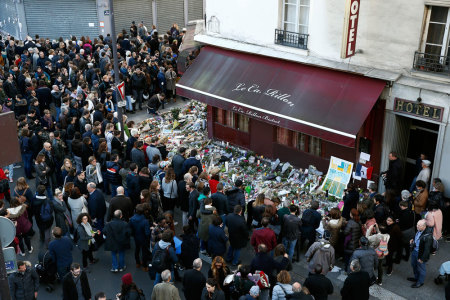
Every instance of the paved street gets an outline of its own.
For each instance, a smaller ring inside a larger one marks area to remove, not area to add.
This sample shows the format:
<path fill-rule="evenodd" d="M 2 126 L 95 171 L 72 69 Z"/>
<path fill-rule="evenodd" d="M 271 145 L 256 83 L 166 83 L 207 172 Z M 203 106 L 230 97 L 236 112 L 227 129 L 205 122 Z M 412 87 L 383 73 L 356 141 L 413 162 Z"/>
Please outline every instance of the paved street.
<path fill-rule="evenodd" d="M 371 289 L 371 299 L 444 299 L 444 285 L 436 286 L 432 280 L 438 273 L 438 269 L 441 263 L 450 259 L 450 244 L 440 240 L 440 248 L 436 256 L 432 256 L 427 266 L 427 274 L 425 285 L 418 289 L 412 289 L 405 277 L 412 276 L 412 270 L 408 262 L 403 262 L 399 265 L 394 265 L 394 271 L 391 277 L 384 276 L 382 287 L 374 286 Z M 147 299 L 150 299 L 153 283 L 149 278 L 148 275 L 141 270 L 136 269 L 134 260 L 133 249 L 126 252 L 126 259 L 127 271 L 118 274 L 114 274 L 109 271 L 111 267 L 110 263 L 110 254 L 101 249 L 93 255 L 101 260 L 91 267 L 92 272 L 88 276 L 93 294 L 100 291 L 106 292 L 108 298 L 115 299 L 115 294 L 120 291 L 121 277 L 125 272 L 131 272 L 138 287 L 143 289 Z M 303 282 L 307 275 L 306 261 L 303 256 L 299 263 L 294 263 L 293 276 L 293 280 Z M 334 286 L 335 292 L 329 299 L 340 299 L 339 291 L 342 286 L 345 279 L 345 275 L 338 273 L 329 273 L 328 277 L 332 280 Z M 55 291 L 48 293 L 42 285 L 39 294 L 39 299 L 61 299 L 61 287 L 57 283 Z M 24 259 L 37 264 L 37 259 L 40 248 L 38 233 L 31 239 L 35 250 L 31 255 L 27 253 Z M 243 263 L 249 263 L 254 255 L 252 247 L 248 247 L 242 252 L 241 257 Z M 138 122 L 147 118 L 146 112 L 142 111 L 134 115 L 130 115 L 130 118 Z M 177 236 L 181 231 L 181 216 L 178 210 L 175 219 L 179 223 L 177 227 Z M 76 249 L 73 251 L 74 261 L 81 262 L 81 252 Z M 175 104 L 169 104 L 166 108 L 167 111 L 174 106 L 180 106 L 186 103 L 178 99 Z M 203 270 L 206 275 L 209 266 L 210 259 L 204 257 L 204 262 Z M 23 168 L 13 170 L 15 179 L 23 175 Z M 177 282 L 176 286 L 180 288 L 180 294 L 183 300 L 181 283 Z M 34 188 L 34 180 L 28 183 Z M 337 265 L 342 267 L 342 262 L 338 261 Z M 19 255 L 17 259 L 23 259 Z M 10 187 L 13 188 L 14 184 Z"/>

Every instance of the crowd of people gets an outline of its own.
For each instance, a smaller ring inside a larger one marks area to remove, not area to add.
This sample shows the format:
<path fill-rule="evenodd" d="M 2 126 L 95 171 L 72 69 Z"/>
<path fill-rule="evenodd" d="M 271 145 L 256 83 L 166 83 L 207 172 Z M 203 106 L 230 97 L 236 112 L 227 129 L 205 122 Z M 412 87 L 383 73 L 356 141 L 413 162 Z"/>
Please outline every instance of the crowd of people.
<path fill-rule="evenodd" d="M 0 169 L 0 214 L 14 220 L 16 227 L 15 245 L 19 258 L 18 271 L 8 276 L 13 299 L 36 299 L 41 275 L 22 258 L 34 250 L 31 244 L 35 223 L 38 229 L 41 251 L 48 253 L 62 287 L 64 299 L 92 299 L 88 275 L 97 260 L 96 251 L 101 247 L 111 253 L 111 273 L 125 272 L 125 251 L 134 247 L 135 265 L 153 280 L 152 299 L 180 299 L 180 292 L 172 283 L 182 274 L 183 293 L 186 299 L 274 299 L 326 299 L 335 289 L 327 276 L 340 258 L 348 276 L 340 292 L 343 299 L 368 299 L 370 285 L 382 285 L 384 275 L 390 276 L 401 260 L 410 260 L 414 276 L 408 278 L 416 289 L 424 284 L 427 262 L 436 251 L 443 234 L 449 233 L 449 203 L 440 178 L 430 178 L 429 161 L 422 157 L 411 190 L 402 190 L 400 162 L 397 153 L 391 152 L 389 169 L 384 173 L 386 192 L 379 195 L 377 186 L 371 185 L 368 191 L 361 192 L 351 183 L 346 190 L 343 209 L 333 208 L 322 217 L 318 201 L 311 201 L 305 210 L 274 197 L 270 198 L 261 193 L 253 200 L 246 199 L 243 181 L 238 178 L 231 189 L 224 188 L 219 169 L 205 170 L 197 154 L 199 149 L 179 148 L 178 154 L 166 150 L 167 140 L 156 135 L 141 139 L 134 122 L 123 119 L 124 137 L 116 113 L 118 109 L 113 84 L 112 43 L 117 42 L 120 76 L 125 83 L 126 111 L 130 113 L 143 108 L 147 99 L 149 112 L 155 113 L 164 102 L 176 99 L 177 55 L 184 33 L 176 24 L 164 36 L 133 22 L 128 32 L 124 30 L 115 40 L 108 36 L 53 41 L 37 37 L 19 41 L 10 36 L 0 42 L 0 50 L 6 55 L 0 62 L 0 113 L 13 111 L 16 117 L 25 177 L 18 178 L 13 190 L 5 186 L 13 180 L 14 164 Z M 124 273 L 118 299 L 144 299 L 143 291 L 136 286 L 130 273 Z M 304 283 L 292 282 L 291 273 L 294 261 L 300 261 L 303 255 L 310 273 Z M 240 254 L 249 244 L 256 252 L 250 263 L 242 264 Z M 202 272 L 201 253 L 213 261 L 206 277 Z M 82 252 L 82 263 L 74 262 L 72 254 L 75 247 Z M 106 299 L 105 293 L 97 293 L 94 299 Z M 175 230 L 179 222 L 183 230 Z"/>

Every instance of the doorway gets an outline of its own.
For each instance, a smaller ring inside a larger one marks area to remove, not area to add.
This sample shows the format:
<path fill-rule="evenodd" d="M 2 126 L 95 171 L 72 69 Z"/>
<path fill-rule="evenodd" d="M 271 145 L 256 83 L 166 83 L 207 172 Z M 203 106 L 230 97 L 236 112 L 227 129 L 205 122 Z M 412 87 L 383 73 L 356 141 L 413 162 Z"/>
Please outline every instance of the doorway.
<path fill-rule="evenodd" d="M 430 167 L 432 172 L 439 131 L 439 125 L 423 121 L 412 119 L 410 123 L 409 132 L 408 145 L 406 154 L 406 158 L 404 179 L 405 179 L 404 183 L 408 189 L 413 179 L 418 173 L 420 171 L 416 165 L 416 161 L 420 156 L 421 154 L 425 154 L 428 160 L 432 162 Z"/>

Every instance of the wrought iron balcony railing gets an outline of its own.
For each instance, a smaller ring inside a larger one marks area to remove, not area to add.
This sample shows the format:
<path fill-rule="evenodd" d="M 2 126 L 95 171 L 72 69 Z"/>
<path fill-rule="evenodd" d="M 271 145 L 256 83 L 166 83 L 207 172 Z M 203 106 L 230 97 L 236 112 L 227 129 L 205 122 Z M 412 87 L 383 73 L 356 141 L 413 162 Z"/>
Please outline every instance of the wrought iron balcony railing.
<path fill-rule="evenodd" d="M 450 56 L 443 56 L 434 54 L 430 54 L 416 51 L 414 56 L 413 69 L 415 70 L 439 74 L 450 76 L 450 70 L 449 66 L 450 60 Z"/>
<path fill-rule="evenodd" d="M 277 44 L 292 47 L 298 48 L 302 49 L 307 50 L 308 40 L 308 34 L 297 33 L 284 30 L 276 29 L 275 30 L 275 39 L 274 43 Z"/>

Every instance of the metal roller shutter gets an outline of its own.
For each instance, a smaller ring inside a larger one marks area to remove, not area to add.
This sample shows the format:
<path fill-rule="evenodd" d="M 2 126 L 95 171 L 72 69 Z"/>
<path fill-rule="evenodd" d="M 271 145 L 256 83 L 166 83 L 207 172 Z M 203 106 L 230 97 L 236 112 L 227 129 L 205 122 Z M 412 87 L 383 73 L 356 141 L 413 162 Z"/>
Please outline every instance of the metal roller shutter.
<path fill-rule="evenodd" d="M 199 20 L 203 19 L 203 0 L 188 0 L 188 21 Z"/>
<path fill-rule="evenodd" d="M 178 23 L 180 30 L 185 26 L 184 17 L 184 0 L 157 0 L 157 28 L 159 34 L 165 34 L 171 28 L 173 23 Z"/>
<path fill-rule="evenodd" d="M 60 0 L 56 1 L 52 0 L 24 0 L 25 12 L 29 35 L 39 34 L 41 37 L 54 39 L 59 37 L 68 38 L 74 34 L 78 39 L 82 36 L 89 36 L 92 38 L 99 36 L 97 8 L 95 0 Z"/>
<path fill-rule="evenodd" d="M 0 30 L 8 33 L 17 38 L 19 38 L 19 32 L 20 34 L 18 16 L 16 4 L 13 0 L 5 0 L 0 2 Z"/>
<path fill-rule="evenodd" d="M 152 4 L 151 0 L 114 0 L 113 4 L 114 6 L 115 19 L 116 33 L 120 33 L 124 29 L 129 33 L 130 26 L 132 21 L 136 21 L 136 27 L 142 20 L 149 31 L 151 29 L 152 23 Z"/>

